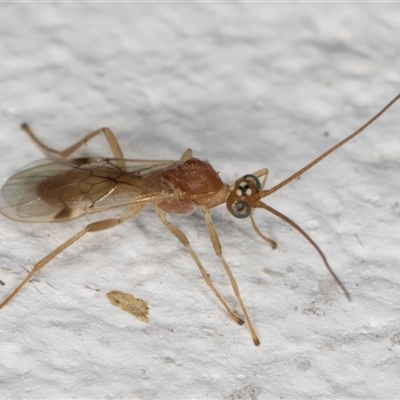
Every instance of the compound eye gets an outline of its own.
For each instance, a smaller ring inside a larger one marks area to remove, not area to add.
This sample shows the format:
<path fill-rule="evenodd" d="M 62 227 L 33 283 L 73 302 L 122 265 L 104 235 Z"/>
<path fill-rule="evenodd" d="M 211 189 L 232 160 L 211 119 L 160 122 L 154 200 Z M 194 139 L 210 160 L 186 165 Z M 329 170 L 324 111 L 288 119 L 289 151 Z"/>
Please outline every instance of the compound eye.
<path fill-rule="evenodd" d="M 262 190 L 260 181 L 256 176 L 249 174 L 248 174 L 243 177 L 243 179 L 244 179 L 249 182 L 251 182 L 258 190 Z"/>
<path fill-rule="evenodd" d="M 240 200 L 239 201 L 235 201 L 229 209 L 229 210 L 234 217 L 239 218 L 241 219 L 246 218 L 250 215 L 252 210 L 249 206 L 246 201 Z"/>

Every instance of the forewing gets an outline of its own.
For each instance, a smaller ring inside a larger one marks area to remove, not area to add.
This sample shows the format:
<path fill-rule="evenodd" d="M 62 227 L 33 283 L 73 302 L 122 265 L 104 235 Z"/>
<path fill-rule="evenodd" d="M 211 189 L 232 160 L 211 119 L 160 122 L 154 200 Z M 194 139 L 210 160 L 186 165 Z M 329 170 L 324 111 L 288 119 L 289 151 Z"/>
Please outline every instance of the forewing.
<path fill-rule="evenodd" d="M 35 162 L 28 165 L 8 179 L 1 189 L 0 210 L 2 214 L 11 219 L 19 221 L 36 222 L 45 222 L 51 220 L 51 216 L 57 213 L 60 210 L 55 210 L 46 203 L 41 200 L 37 193 L 36 188 L 40 182 L 49 177 L 64 173 L 72 169 L 68 164 L 58 163 L 47 159 L 43 159 Z"/>
<path fill-rule="evenodd" d="M 118 185 L 116 185 L 114 190 L 110 190 L 108 194 L 94 201 L 88 212 L 92 213 L 136 203 L 145 203 L 153 201 L 160 201 L 173 196 L 173 190 L 166 185 L 162 185 L 158 176 L 157 172 L 176 166 L 183 161 L 159 160 L 148 160 L 124 159 L 124 168 L 119 167 L 121 159 L 106 158 L 96 163 L 108 171 L 112 171 L 118 174 Z"/>
<path fill-rule="evenodd" d="M 155 172 L 174 166 L 180 161 L 124 160 L 125 167 L 121 168 L 121 159 L 92 159 L 90 163 L 83 162 L 82 159 L 73 160 L 57 159 L 46 159 L 30 164 L 7 180 L 1 190 L 0 212 L 7 217 L 14 220 L 26 222 L 48 222 L 72 219 L 86 214 L 140 202 L 146 202 L 156 199 L 162 199 L 172 195 L 166 190 L 161 191 L 159 183 L 151 179 Z M 51 197 L 49 193 L 54 188 L 64 191 L 60 195 Z M 44 182 L 57 182 L 45 190 L 40 189 Z M 59 218 L 66 209 L 72 209 L 76 211 L 69 215 L 65 212 L 65 218 Z M 120 185 L 123 180 L 128 180 L 128 185 Z M 129 190 L 121 190 L 127 186 Z"/>

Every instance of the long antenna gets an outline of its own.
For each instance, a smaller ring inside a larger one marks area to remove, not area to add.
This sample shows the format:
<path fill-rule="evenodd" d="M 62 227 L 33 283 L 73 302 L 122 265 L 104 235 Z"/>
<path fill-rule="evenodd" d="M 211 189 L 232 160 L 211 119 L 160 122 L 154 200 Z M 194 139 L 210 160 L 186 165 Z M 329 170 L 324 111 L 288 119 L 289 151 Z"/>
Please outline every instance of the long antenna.
<path fill-rule="evenodd" d="M 298 225 L 292 220 L 286 216 L 275 209 L 271 207 L 260 201 L 257 203 L 257 207 L 263 208 L 280 218 L 289 224 L 299 232 L 317 251 L 321 257 L 326 267 L 332 276 L 343 291 L 349 301 L 351 301 L 351 297 L 347 289 L 333 270 L 327 261 L 326 257 L 320 248 L 312 238 Z"/>
<path fill-rule="evenodd" d="M 260 192 L 260 197 L 265 197 L 275 192 L 295 179 L 311 168 L 333 152 L 352 139 L 356 136 L 363 131 L 377 119 L 400 98 L 400 93 L 391 101 L 380 111 L 366 123 L 358 129 L 353 133 L 338 143 L 321 155 L 301 169 L 286 179 L 275 186 L 268 190 L 264 190 Z"/>

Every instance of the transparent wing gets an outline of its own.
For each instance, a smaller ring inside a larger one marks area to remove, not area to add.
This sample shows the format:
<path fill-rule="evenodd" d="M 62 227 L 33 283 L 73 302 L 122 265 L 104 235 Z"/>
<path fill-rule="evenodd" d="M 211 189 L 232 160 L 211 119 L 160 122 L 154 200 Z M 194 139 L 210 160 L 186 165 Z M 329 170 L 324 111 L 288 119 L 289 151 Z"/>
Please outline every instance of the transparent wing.
<path fill-rule="evenodd" d="M 159 173 L 178 164 L 182 161 L 123 160 L 125 167 L 120 167 L 122 160 L 106 158 L 93 158 L 91 159 L 44 159 L 27 166 L 7 180 L 1 189 L 0 212 L 5 216 L 14 220 L 26 222 L 49 222 L 70 220 L 86 214 L 98 212 L 135 203 L 140 203 L 161 200 L 173 196 L 172 189 L 165 185 Z"/>

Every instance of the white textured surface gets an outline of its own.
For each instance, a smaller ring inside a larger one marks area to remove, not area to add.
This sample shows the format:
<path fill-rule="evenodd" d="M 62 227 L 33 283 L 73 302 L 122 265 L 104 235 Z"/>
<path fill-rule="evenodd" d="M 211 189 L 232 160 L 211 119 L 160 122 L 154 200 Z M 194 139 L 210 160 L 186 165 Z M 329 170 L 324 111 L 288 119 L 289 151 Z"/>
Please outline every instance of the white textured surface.
<path fill-rule="evenodd" d="M 151 209 L 116 229 L 84 238 L 52 262 L 0 314 L 0 398 L 132 398 L 149 399 L 222 398 L 235 399 L 298 398 L 398 398 L 400 386 L 400 239 L 399 178 L 400 162 L 399 103 L 366 132 L 299 179 L 266 200 L 300 224 L 321 245 L 333 267 L 352 294 L 353 302 L 349 304 L 332 282 L 316 252 L 293 229 L 261 210 L 255 214 L 261 230 L 278 241 L 279 248 L 273 252 L 252 231 L 249 221 L 234 220 L 222 206 L 212 214 L 225 252 L 262 343 L 259 349 L 253 345 L 246 327 L 235 326 L 203 281 L 191 257 L 159 222 Z M 400 91 L 399 4 L 226 4 L 222 3 L 80 4 L 13 4 L 1 4 L 0 23 L 0 54 L 1 182 L 28 162 L 40 158 L 40 154 L 19 129 L 20 122 L 29 122 L 45 143 L 61 149 L 97 127 L 110 126 L 118 136 L 127 157 L 176 159 L 189 146 L 199 158 L 209 160 L 225 181 L 232 182 L 239 176 L 267 166 L 270 170 L 269 188 L 283 179 L 362 124 Z M 0 229 L 0 298 L 4 298 L 34 263 L 81 228 L 88 219 L 57 225 L 23 225 L 1 218 Z M 238 309 L 227 280 L 209 242 L 200 212 L 186 218 L 172 218 L 187 234 L 212 278 L 231 304 Z M 128 291 L 150 303 L 150 320 L 147 326 L 111 305 L 105 295 L 110 290 Z"/>

